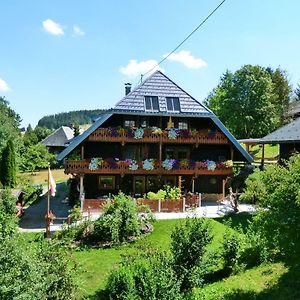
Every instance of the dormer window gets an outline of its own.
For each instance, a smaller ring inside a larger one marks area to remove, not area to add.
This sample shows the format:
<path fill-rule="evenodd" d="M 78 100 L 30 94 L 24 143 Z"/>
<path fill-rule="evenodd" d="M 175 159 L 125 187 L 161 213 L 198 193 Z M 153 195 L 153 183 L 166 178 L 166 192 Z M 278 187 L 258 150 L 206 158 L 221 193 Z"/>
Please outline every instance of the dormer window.
<path fill-rule="evenodd" d="M 167 110 L 170 112 L 180 112 L 180 105 L 179 98 L 177 97 L 168 97 L 166 98 L 167 106 Z"/>
<path fill-rule="evenodd" d="M 157 112 L 159 111 L 159 107 L 158 98 L 157 96 L 145 96 L 145 110 L 148 111 L 152 111 Z"/>

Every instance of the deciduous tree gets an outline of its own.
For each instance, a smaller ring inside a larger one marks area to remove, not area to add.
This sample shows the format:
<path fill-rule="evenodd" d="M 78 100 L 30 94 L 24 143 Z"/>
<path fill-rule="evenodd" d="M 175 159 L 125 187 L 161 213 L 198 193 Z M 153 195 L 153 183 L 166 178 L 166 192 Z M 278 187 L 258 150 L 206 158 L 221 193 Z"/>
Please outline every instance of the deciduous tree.
<path fill-rule="evenodd" d="M 231 132 L 238 138 L 260 137 L 265 135 L 272 131 L 280 125 L 280 119 L 279 110 L 276 104 L 278 97 L 274 91 L 274 85 L 270 73 L 265 68 L 258 66 L 246 65 L 234 73 L 228 71 L 222 76 L 219 84 L 207 98 L 206 103 L 220 119 Z"/>

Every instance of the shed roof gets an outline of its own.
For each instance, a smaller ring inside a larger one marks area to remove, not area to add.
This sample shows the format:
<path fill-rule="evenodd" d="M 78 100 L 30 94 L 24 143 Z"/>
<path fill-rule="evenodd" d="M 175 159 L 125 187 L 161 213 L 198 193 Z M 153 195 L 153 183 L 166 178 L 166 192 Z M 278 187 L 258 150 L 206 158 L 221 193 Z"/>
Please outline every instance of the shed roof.
<path fill-rule="evenodd" d="M 264 137 L 260 140 L 260 143 L 264 144 L 277 143 L 300 143 L 300 118 L 297 118 L 290 123 L 281 127 L 273 132 Z"/>
<path fill-rule="evenodd" d="M 48 147 L 65 147 L 67 142 L 73 138 L 74 137 L 74 133 L 72 129 L 70 127 L 64 126 L 62 126 L 56 130 L 42 141 L 41 143 Z"/>

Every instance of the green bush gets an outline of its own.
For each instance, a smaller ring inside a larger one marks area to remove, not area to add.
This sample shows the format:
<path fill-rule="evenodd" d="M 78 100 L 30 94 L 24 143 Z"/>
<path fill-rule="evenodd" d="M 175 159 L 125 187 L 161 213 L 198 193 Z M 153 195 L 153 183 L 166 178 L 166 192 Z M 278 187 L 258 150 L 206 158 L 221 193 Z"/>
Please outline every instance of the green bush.
<path fill-rule="evenodd" d="M 300 246 L 300 153 L 290 158 L 284 166 L 270 166 L 265 170 L 260 172 L 256 181 L 260 181 L 261 191 L 259 195 L 259 205 L 263 208 L 260 212 L 254 219 L 253 230 L 260 238 L 264 243 L 264 247 L 266 247 L 273 258 L 280 257 L 290 258 L 298 253 Z M 247 182 L 247 186 L 245 191 L 245 195 L 253 193 L 252 183 Z"/>
<path fill-rule="evenodd" d="M 149 223 L 153 221 L 153 216 L 148 208 L 144 206 L 141 207 L 136 205 L 132 198 L 121 193 L 120 193 L 114 197 L 113 201 L 105 206 L 103 214 L 95 221 L 87 221 L 69 226 L 65 226 L 64 230 L 57 234 L 58 239 L 64 239 L 67 241 L 79 241 L 85 244 L 95 244 L 100 246 L 104 245 L 109 246 L 134 240 L 143 233 L 148 231 L 151 229 Z M 143 213 L 139 213 L 141 209 Z"/>
<path fill-rule="evenodd" d="M 10 190 L 5 190 L 1 192 L 0 193 L 0 245 L 4 239 L 7 238 L 11 237 L 15 234 L 17 227 L 17 220 L 16 215 L 15 200 L 12 196 Z"/>
<path fill-rule="evenodd" d="M 115 270 L 110 274 L 106 288 L 108 299 L 140 299 L 138 300 L 146 299 L 153 300 L 157 299 L 164 300 L 177 300 L 182 299 L 182 295 L 180 293 L 180 283 L 177 278 L 172 267 L 171 259 L 168 255 L 160 253 L 153 253 L 149 252 L 138 257 L 132 258 L 128 261 L 124 261 L 122 266 L 119 269 Z"/>
<path fill-rule="evenodd" d="M 171 251 L 173 255 L 174 265 L 174 270 L 177 276 L 177 278 L 181 280 L 181 290 L 187 290 L 197 285 L 201 285 L 202 280 L 201 275 L 202 273 L 204 277 L 205 270 L 203 269 L 204 262 L 203 258 L 207 251 L 206 248 L 208 244 L 212 241 L 212 230 L 209 221 L 204 219 L 190 218 L 192 219 L 187 219 L 175 227 L 171 235 Z M 194 281 L 196 278 L 197 282 Z"/>

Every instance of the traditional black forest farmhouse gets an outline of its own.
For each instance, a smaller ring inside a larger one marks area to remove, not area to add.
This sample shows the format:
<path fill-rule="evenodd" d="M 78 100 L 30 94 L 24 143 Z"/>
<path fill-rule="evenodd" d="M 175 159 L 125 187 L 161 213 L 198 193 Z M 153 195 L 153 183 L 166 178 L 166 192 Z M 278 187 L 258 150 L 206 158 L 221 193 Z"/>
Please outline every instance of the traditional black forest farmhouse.
<path fill-rule="evenodd" d="M 253 160 L 212 112 L 186 92 L 160 71 L 157 71 L 131 92 L 128 85 L 126 95 L 113 109 L 105 112 L 96 119 L 92 126 L 79 136 L 58 156 L 58 160 L 65 160 L 65 173 L 80 176 L 80 191 L 81 199 L 105 199 L 108 195 L 115 194 L 120 190 L 127 194 L 142 198 L 144 194 L 150 191 L 156 192 L 166 184 L 180 187 L 182 192 L 196 192 L 208 195 L 222 195 L 223 187 L 225 179 L 233 174 L 232 161 L 240 161 L 249 162 Z"/>

